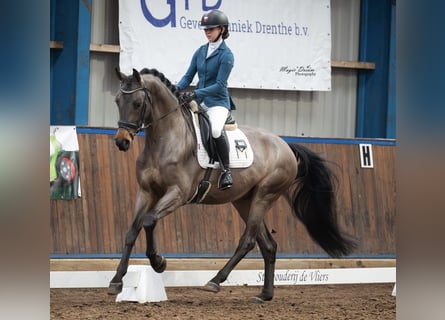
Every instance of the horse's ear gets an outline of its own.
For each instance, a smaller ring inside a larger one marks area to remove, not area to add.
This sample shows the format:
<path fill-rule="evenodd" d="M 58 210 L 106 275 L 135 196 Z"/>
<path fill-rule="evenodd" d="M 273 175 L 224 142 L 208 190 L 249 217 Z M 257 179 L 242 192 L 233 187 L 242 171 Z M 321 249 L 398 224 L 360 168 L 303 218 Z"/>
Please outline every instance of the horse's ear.
<path fill-rule="evenodd" d="M 120 81 L 122 81 L 126 79 L 128 77 L 126 76 L 121 72 L 120 73 L 120 69 L 117 67 L 116 66 L 115 71 L 117 76 Z"/>
<path fill-rule="evenodd" d="M 137 82 L 141 85 L 142 85 L 142 82 L 140 74 L 137 70 L 133 68 L 133 78 L 136 79 Z"/>

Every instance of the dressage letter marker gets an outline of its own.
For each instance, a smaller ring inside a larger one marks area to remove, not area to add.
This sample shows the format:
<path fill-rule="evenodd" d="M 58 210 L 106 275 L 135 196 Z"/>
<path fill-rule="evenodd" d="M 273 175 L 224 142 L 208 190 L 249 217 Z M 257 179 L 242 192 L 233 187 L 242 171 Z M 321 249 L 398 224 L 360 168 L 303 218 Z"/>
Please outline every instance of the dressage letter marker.
<path fill-rule="evenodd" d="M 360 155 L 361 167 L 364 168 L 374 168 L 373 164 L 372 145 L 370 144 L 359 144 L 360 151 Z"/>

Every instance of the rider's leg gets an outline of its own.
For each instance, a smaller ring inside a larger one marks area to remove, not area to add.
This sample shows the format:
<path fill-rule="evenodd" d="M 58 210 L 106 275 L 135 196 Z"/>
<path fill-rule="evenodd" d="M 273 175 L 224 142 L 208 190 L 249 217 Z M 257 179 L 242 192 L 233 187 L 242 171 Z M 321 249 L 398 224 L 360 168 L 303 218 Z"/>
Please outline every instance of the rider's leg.
<path fill-rule="evenodd" d="M 231 172 L 229 165 L 229 157 L 230 145 L 224 130 L 223 130 L 225 122 L 227 118 L 229 111 L 227 108 L 217 106 L 215 107 L 210 107 L 207 111 L 211 123 L 212 131 L 212 135 L 215 140 L 216 147 L 222 172 L 218 182 L 219 189 L 223 190 L 231 187 L 233 183 Z"/>

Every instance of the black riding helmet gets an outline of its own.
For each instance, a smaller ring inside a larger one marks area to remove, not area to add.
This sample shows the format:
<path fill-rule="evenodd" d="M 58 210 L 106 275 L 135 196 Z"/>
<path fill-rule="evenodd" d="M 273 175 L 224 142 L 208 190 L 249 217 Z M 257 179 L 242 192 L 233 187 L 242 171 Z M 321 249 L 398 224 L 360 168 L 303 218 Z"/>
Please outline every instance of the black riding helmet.
<path fill-rule="evenodd" d="M 206 13 L 202 16 L 201 21 L 200 27 L 203 29 L 206 29 L 218 27 L 225 27 L 224 33 L 223 31 L 222 38 L 224 39 L 228 38 L 229 35 L 228 26 L 229 23 L 228 18 L 222 11 L 218 10 L 213 10 Z"/>

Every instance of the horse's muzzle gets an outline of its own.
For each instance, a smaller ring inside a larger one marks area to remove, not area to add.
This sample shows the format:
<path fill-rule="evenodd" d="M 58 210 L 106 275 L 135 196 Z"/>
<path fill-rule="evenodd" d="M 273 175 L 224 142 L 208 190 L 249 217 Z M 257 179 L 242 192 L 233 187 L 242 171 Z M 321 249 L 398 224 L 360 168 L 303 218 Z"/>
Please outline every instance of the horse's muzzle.
<path fill-rule="evenodd" d="M 116 146 L 118 147 L 120 151 L 128 151 L 128 150 L 130 147 L 132 139 L 133 138 L 130 133 L 126 130 L 119 129 L 114 139 L 115 141 Z"/>
<path fill-rule="evenodd" d="M 115 139 L 115 142 L 120 151 L 128 151 L 129 148 L 131 143 L 130 141 L 125 139 L 123 140 L 119 140 Z"/>

